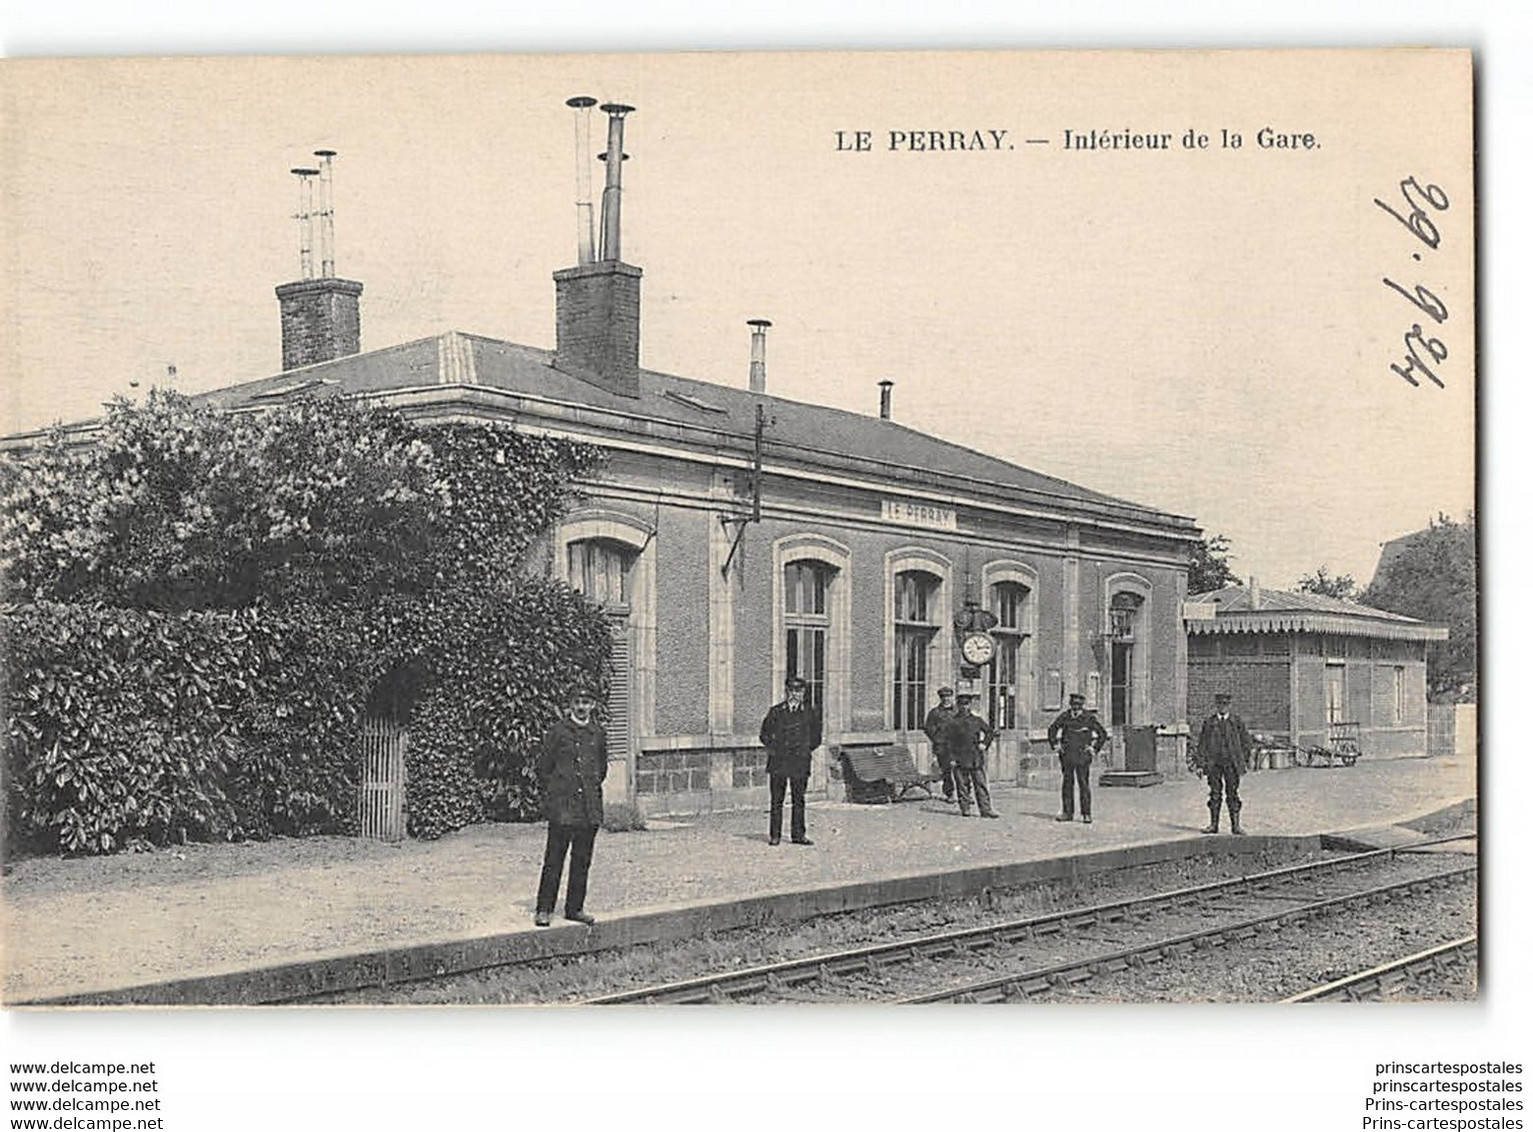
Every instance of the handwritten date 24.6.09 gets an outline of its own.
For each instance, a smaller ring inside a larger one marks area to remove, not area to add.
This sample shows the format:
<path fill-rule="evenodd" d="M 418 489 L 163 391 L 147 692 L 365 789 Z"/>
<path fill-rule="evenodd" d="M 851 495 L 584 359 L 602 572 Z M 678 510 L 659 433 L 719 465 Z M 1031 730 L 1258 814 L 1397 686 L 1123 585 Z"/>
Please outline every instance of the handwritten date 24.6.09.
<path fill-rule="evenodd" d="M 1443 189 L 1435 184 L 1421 185 L 1416 176 L 1400 181 L 1402 208 L 1398 209 L 1375 197 L 1374 203 L 1397 221 L 1430 252 L 1436 252 L 1440 246 L 1442 237 L 1428 210 L 1440 213 L 1449 210 L 1449 200 Z M 1448 358 L 1448 348 L 1441 339 L 1429 335 L 1418 321 L 1403 336 L 1405 353 L 1401 361 L 1390 365 L 1391 370 L 1413 386 L 1420 386 L 1418 375 L 1425 377 L 1439 388 L 1446 388 L 1437 367 Z M 1432 320 L 1435 329 L 1448 321 L 1449 313 L 1445 303 L 1424 285 L 1416 284 L 1413 290 L 1385 276 L 1381 281 Z M 1410 254 L 1413 261 L 1423 263 L 1423 256 L 1419 249 Z"/>

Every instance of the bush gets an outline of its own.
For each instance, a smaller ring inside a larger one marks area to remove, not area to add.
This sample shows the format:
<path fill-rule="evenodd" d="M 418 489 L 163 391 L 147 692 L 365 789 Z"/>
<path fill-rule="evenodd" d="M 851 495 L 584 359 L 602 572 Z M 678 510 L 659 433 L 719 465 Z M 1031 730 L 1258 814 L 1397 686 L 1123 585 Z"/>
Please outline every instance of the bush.
<path fill-rule="evenodd" d="M 436 634 L 441 646 L 434 656 L 434 682 L 412 720 L 407 792 L 410 834 L 431 838 L 477 820 L 534 821 L 541 817 L 535 758 L 544 731 L 557 718 L 576 679 L 597 675 L 604 689 L 612 637 L 604 619 L 567 585 L 526 578 L 494 600 L 441 609 Z"/>
<path fill-rule="evenodd" d="M 407 801 L 411 833 L 428 838 L 486 817 L 524 821 L 537 817 L 538 793 L 529 755 L 577 676 L 605 675 L 611 637 L 601 614 L 565 586 L 526 576 L 520 560 L 569 504 L 574 479 L 597 468 L 596 449 L 488 425 L 414 425 L 390 411 L 337 399 L 302 401 L 254 414 L 227 414 L 157 391 L 143 405 L 117 402 L 91 445 L 71 447 L 60 432 L 30 454 L 0 456 L 0 567 L 11 594 L 29 603 L 4 609 L 9 845 L 72 852 L 109 852 L 129 841 L 354 832 L 360 722 L 369 710 L 410 719 Z"/>
<path fill-rule="evenodd" d="M 247 651 L 252 617 L 240 615 L 162 613 L 46 604 L 0 609 L 4 630 L 9 839 L 12 846 L 75 853 L 108 853 L 138 839 L 156 844 L 224 836 L 235 826 L 235 809 L 222 785 L 241 752 L 236 721 L 254 682 Z"/>
<path fill-rule="evenodd" d="M 644 816 L 635 804 L 623 802 L 605 803 L 602 829 L 607 832 L 617 833 L 647 830 L 647 826 Z"/>

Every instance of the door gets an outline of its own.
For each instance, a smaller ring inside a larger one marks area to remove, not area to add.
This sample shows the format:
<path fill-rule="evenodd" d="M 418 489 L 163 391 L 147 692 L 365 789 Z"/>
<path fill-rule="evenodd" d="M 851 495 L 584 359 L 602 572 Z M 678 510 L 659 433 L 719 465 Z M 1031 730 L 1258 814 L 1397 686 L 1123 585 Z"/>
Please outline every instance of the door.
<path fill-rule="evenodd" d="M 1112 647 L 1110 722 L 1113 727 L 1122 727 L 1132 723 L 1132 684 L 1133 644 L 1115 640 Z"/>

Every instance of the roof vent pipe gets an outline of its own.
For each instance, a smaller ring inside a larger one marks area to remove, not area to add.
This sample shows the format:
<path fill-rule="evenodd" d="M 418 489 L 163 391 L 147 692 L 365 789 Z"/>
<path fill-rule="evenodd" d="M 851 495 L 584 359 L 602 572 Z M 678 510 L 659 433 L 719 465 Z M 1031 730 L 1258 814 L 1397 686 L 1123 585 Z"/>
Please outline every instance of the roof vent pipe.
<path fill-rule="evenodd" d="M 890 378 L 879 381 L 880 393 L 880 418 L 884 420 L 892 420 L 892 390 L 894 383 Z"/>
<path fill-rule="evenodd" d="M 305 280 L 314 278 L 313 246 L 314 242 L 314 205 L 313 178 L 319 175 L 319 169 L 305 168 L 292 168 L 292 173 L 299 178 L 299 207 L 295 217 L 299 222 L 300 240 L 300 278 Z"/>
<path fill-rule="evenodd" d="M 318 239 L 321 263 L 320 278 L 335 278 L 335 268 L 333 186 L 333 157 L 337 155 L 335 150 L 322 149 L 314 151 L 314 155 L 320 159 L 318 216 L 320 221 Z"/>
<path fill-rule="evenodd" d="M 752 393 L 766 393 L 766 331 L 773 323 L 764 319 L 753 319 L 746 322 L 752 329 L 749 377 L 749 388 Z"/>
<path fill-rule="evenodd" d="M 599 108 L 609 115 L 607 152 L 599 156 L 606 164 L 606 171 L 602 213 L 600 258 L 602 262 L 621 261 L 620 213 L 621 209 L 621 169 L 624 158 L 623 147 L 624 117 L 635 107 L 614 103 L 606 103 Z"/>
<path fill-rule="evenodd" d="M 596 99 L 588 96 L 577 96 L 567 100 L 566 105 L 575 110 L 576 144 L 576 195 L 578 264 L 583 266 L 595 262 L 595 239 L 591 181 L 590 142 L 591 108 L 596 105 Z"/>

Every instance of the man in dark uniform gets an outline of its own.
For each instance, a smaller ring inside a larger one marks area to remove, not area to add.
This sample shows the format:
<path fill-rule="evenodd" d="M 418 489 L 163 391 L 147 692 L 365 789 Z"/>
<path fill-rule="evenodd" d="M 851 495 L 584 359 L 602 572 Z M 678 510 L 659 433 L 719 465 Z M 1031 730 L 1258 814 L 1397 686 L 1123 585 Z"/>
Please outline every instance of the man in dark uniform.
<path fill-rule="evenodd" d="M 1227 691 L 1215 694 L 1215 713 L 1207 718 L 1202 726 L 1198 743 L 1197 763 L 1208 781 L 1210 824 L 1201 831 L 1207 834 L 1218 833 L 1222 793 L 1229 809 L 1231 832 L 1236 835 L 1243 835 L 1239 816 L 1242 805 L 1238 790 L 1241 773 L 1248 764 L 1252 743 L 1250 734 L 1241 718 L 1230 711 L 1232 697 Z"/>
<path fill-rule="evenodd" d="M 994 737 L 994 731 L 987 721 L 973 714 L 971 708 L 975 696 L 966 694 L 958 696 L 958 709 L 947 728 L 947 745 L 954 772 L 961 816 L 969 817 L 971 801 L 977 801 L 980 816 L 984 818 L 998 818 L 992 808 L 985 767 L 985 752 Z"/>
<path fill-rule="evenodd" d="M 541 928 L 550 924 L 567 853 L 570 861 L 570 872 L 564 908 L 564 918 L 589 926 L 596 920 L 583 909 L 595 838 L 603 819 L 602 785 L 607 769 L 607 742 L 605 730 L 592 718 L 598 700 L 588 685 L 580 684 L 571 692 L 568 715 L 556 720 L 545 733 L 536 767 L 543 794 L 543 811 L 548 820 L 548 833 L 535 910 L 535 924 Z"/>
<path fill-rule="evenodd" d="M 760 741 L 768 750 L 767 769 L 769 777 L 771 804 L 769 824 L 769 844 L 776 846 L 781 842 L 783 802 L 790 786 L 792 794 L 791 839 L 794 844 L 813 845 L 806 835 L 805 796 L 813 752 L 823 742 L 819 712 L 805 702 L 806 681 L 798 677 L 789 677 L 785 684 L 786 700 L 773 706 L 766 715 L 760 730 Z"/>
<path fill-rule="evenodd" d="M 938 690 L 939 704 L 931 709 L 925 718 L 922 729 L 931 742 L 932 752 L 942 776 L 943 797 L 945 802 L 953 803 L 955 786 L 951 758 L 948 747 L 946 730 L 956 713 L 953 688 L 943 687 Z"/>
<path fill-rule="evenodd" d="M 1079 789 L 1082 823 L 1092 823 L 1092 796 L 1090 784 L 1090 770 L 1094 756 L 1108 740 L 1108 733 L 1094 714 L 1085 710 L 1085 696 L 1076 693 L 1070 695 L 1068 709 L 1055 718 L 1048 728 L 1047 736 L 1050 747 L 1058 754 L 1062 774 L 1061 795 L 1062 809 L 1055 821 L 1068 822 L 1074 819 L 1076 785 Z"/>

